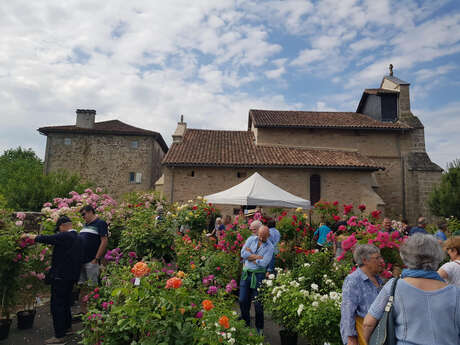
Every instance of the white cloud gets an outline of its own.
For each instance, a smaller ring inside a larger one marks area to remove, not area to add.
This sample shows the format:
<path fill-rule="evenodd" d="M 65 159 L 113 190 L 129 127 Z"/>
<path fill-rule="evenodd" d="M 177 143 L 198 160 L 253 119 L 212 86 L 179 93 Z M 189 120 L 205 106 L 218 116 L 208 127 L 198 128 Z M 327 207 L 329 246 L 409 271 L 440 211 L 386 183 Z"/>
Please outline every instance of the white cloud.
<path fill-rule="evenodd" d="M 434 161 L 443 168 L 445 168 L 447 163 L 459 158 L 460 158 L 460 154 L 458 148 L 460 145 L 460 138 L 458 135 L 458 131 L 460 127 L 460 102 L 452 102 L 442 107 L 433 109 L 416 109 L 412 111 L 421 119 L 425 127 L 426 145 L 427 151 L 432 159 Z"/>

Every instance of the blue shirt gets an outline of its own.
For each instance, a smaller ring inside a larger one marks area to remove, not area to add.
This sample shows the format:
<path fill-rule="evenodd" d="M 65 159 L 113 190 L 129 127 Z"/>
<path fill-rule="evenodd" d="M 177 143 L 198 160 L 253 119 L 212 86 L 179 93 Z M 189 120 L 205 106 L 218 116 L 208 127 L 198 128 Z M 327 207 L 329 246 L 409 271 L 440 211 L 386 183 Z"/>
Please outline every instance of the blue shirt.
<path fill-rule="evenodd" d="M 347 345 L 349 336 L 357 336 L 357 333 L 355 325 L 355 318 L 357 315 L 364 318 L 367 313 L 369 308 L 379 293 L 381 288 L 377 288 L 363 271 L 359 268 L 345 278 L 342 289 L 341 319 L 340 324 L 340 330 L 343 343 Z M 384 283 L 377 275 L 375 277 L 380 286 Z"/>
<path fill-rule="evenodd" d="M 274 248 L 274 254 L 277 254 L 278 252 L 278 244 L 280 240 L 280 234 L 278 230 L 274 227 L 273 228 L 269 228 L 269 230 L 270 234 L 269 239 L 272 244 Z"/>
<path fill-rule="evenodd" d="M 270 262 L 272 258 L 273 254 L 273 246 L 269 240 L 261 244 L 259 248 L 257 248 L 258 242 L 258 236 L 252 235 L 246 241 L 244 245 L 241 250 L 241 256 L 244 260 L 244 268 L 251 269 L 255 269 L 266 268 Z M 263 256 L 263 259 L 259 259 L 252 261 L 247 260 L 251 254 L 255 254 L 258 255 Z M 250 248 L 252 253 L 251 253 L 246 250 L 246 248 Z"/>
<path fill-rule="evenodd" d="M 101 237 L 104 237 L 108 235 L 108 226 L 106 222 L 98 218 L 97 218 L 92 222 L 84 225 L 78 236 L 82 239 L 84 248 L 84 263 L 92 261 L 96 256 L 98 250 L 101 243 Z"/>
<path fill-rule="evenodd" d="M 438 239 L 444 241 L 448 240 L 447 239 L 447 237 L 443 231 L 439 230 L 438 230 L 434 236 Z"/>
<path fill-rule="evenodd" d="M 314 233 L 314 237 L 317 233 L 319 233 L 319 237 L 317 241 L 317 244 L 323 246 L 327 241 L 327 236 L 330 231 L 331 233 L 331 230 L 328 226 L 324 225 L 323 225 L 317 229 Z"/>
<path fill-rule="evenodd" d="M 418 227 L 412 227 L 409 232 L 409 236 L 410 236 L 416 233 L 421 233 L 428 234 L 428 233 L 424 228 Z"/>
<path fill-rule="evenodd" d="M 397 285 L 394 300 L 394 307 L 396 344 L 403 345 L 436 345 L 440 344 L 445 345 L 458 345 L 460 342 L 460 288 L 451 285 L 434 291 L 425 291 L 417 288 L 408 283 L 403 279 L 399 279 Z M 391 279 L 383 288 L 369 310 L 369 314 L 379 320 L 382 316 L 389 297 L 391 293 L 391 289 L 394 279 Z"/>

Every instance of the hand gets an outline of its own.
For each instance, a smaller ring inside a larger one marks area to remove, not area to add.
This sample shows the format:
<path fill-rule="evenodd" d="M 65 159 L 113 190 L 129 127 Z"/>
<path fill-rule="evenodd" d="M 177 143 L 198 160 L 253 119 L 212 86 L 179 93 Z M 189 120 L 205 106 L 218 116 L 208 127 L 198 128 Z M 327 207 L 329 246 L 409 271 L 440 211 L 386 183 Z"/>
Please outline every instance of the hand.
<path fill-rule="evenodd" d="M 98 264 L 98 259 L 94 258 L 91 262 L 93 264 Z"/>
<path fill-rule="evenodd" d="M 254 254 L 251 254 L 248 258 L 249 261 L 254 261 L 258 259 L 263 259 L 263 256 L 258 255 Z"/>
<path fill-rule="evenodd" d="M 24 234 L 23 234 L 19 237 L 23 240 L 29 239 L 34 240 L 36 240 L 34 239 L 38 236 L 34 234 L 30 234 L 26 233 Z"/>
<path fill-rule="evenodd" d="M 350 337 L 349 335 L 347 345 L 358 345 L 357 337 L 353 336 L 354 337 Z"/>
<path fill-rule="evenodd" d="M 245 250 L 248 252 L 252 254 L 252 252 L 250 248 L 248 247 L 247 246 Z"/>

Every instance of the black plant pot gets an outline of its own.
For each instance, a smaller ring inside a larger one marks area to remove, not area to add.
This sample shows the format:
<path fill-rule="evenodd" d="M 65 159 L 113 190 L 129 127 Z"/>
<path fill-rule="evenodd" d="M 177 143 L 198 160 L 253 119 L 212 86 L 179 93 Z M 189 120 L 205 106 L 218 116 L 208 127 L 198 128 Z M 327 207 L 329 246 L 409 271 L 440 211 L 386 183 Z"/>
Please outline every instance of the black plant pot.
<path fill-rule="evenodd" d="M 29 310 L 21 311 L 17 312 L 17 325 L 18 329 L 24 330 L 25 329 L 29 329 L 33 327 L 34 319 L 36 314 L 36 310 L 34 308 L 33 310 Z"/>
<path fill-rule="evenodd" d="M 12 321 L 11 319 L 0 319 L 0 340 L 3 340 L 8 338 L 10 328 Z"/>
<path fill-rule="evenodd" d="M 292 332 L 288 330 L 280 330 L 279 333 L 280 335 L 281 345 L 297 345 L 298 336 L 297 333 Z"/>

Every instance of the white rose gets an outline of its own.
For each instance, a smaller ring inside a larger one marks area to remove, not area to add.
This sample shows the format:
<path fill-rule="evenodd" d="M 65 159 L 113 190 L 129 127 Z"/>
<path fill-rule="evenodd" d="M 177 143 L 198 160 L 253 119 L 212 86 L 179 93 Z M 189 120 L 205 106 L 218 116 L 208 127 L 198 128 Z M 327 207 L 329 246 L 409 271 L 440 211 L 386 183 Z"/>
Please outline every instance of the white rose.
<path fill-rule="evenodd" d="M 235 343 L 235 339 L 234 338 L 230 338 L 228 341 L 229 344 L 234 344 Z"/>
<path fill-rule="evenodd" d="M 304 305 L 302 304 L 300 304 L 297 311 L 298 316 L 300 316 L 302 311 L 303 311 L 304 307 Z"/>
<path fill-rule="evenodd" d="M 269 274 L 268 279 L 274 279 L 275 277 L 275 275 L 273 274 Z"/>
<path fill-rule="evenodd" d="M 318 290 L 318 288 L 319 288 L 317 284 L 313 283 L 311 285 L 311 289 L 314 290 Z"/>
<path fill-rule="evenodd" d="M 318 307 L 319 305 L 319 303 L 315 301 L 315 302 L 312 303 L 313 308 L 314 307 Z"/>
<path fill-rule="evenodd" d="M 323 303 L 324 302 L 328 300 L 328 295 L 324 295 L 320 297 L 320 299 Z"/>
<path fill-rule="evenodd" d="M 265 280 L 266 285 L 270 287 L 273 285 L 273 281 L 271 280 Z"/>

